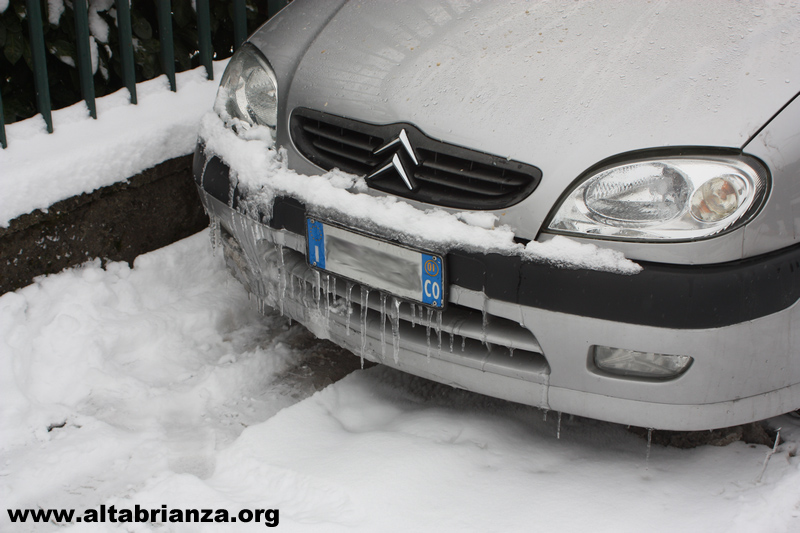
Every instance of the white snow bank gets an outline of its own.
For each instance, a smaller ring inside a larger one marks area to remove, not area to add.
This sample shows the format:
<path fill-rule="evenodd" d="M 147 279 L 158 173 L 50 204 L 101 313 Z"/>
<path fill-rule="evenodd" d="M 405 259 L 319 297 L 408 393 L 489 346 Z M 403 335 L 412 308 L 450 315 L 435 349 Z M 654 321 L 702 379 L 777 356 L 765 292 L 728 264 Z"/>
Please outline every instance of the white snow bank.
<path fill-rule="evenodd" d="M 353 374 L 309 399 L 284 410 L 265 423 L 247 429 L 232 446 L 218 455 L 217 471 L 204 485 L 215 490 L 220 504 L 263 499 L 280 508 L 282 523 L 293 531 L 523 531 L 563 532 L 791 531 L 800 517 L 796 504 L 800 495 L 799 461 L 790 451 L 793 445 L 784 445 L 768 466 L 766 483 L 757 483 L 767 448 L 736 443 L 724 448 L 707 447 L 691 450 L 653 448 L 648 459 L 646 442 L 616 425 L 565 417 L 561 420 L 552 412 L 545 422 L 540 411 L 438 385 L 381 366 Z M 261 480 L 257 492 L 240 481 L 251 476 Z"/>
<path fill-rule="evenodd" d="M 0 298 L 0 499 L 7 509 L 97 509 L 101 507 L 161 509 L 223 508 L 234 514 L 243 509 L 279 509 L 279 531 L 404 532 L 408 531 L 597 532 L 791 532 L 800 524 L 800 420 L 786 416 L 771 420 L 785 438 L 761 474 L 768 448 L 738 442 L 723 448 L 671 449 L 654 446 L 648 454 L 646 441 L 613 424 L 543 413 L 538 410 L 437 384 L 383 367 L 358 372 L 298 403 L 275 388 L 276 373 L 305 355 L 290 341 L 297 330 L 278 318 L 262 318 L 250 308 L 243 288 L 226 273 L 220 258 L 211 255 L 207 232 L 138 258 L 133 269 L 115 262 L 102 269 L 97 262 L 39 279 L 32 285 Z M 221 532 L 265 531 L 263 522 L 246 524 L 115 523 L 62 525 L 65 531 L 196 531 Z M 54 531 L 54 524 L 11 524 L 5 511 L 0 516 L 0 531 Z"/>
<path fill-rule="evenodd" d="M 8 147 L 0 153 L 0 227 L 5 227 L 17 216 L 48 207 L 61 200 L 124 180 L 166 160 L 191 153 L 195 146 L 200 118 L 212 106 L 218 83 L 226 64 L 227 60 L 214 63 L 215 80 L 207 81 L 204 67 L 177 74 L 177 93 L 170 92 L 165 75 L 137 85 L 138 105 L 130 105 L 127 88 L 96 100 L 98 120 L 92 120 L 84 102 L 53 112 L 54 134 L 47 134 L 44 119 L 40 115 L 6 126 Z"/>
<path fill-rule="evenodd" d="M 97 260 L 52 276 L 38 278 L 34 284 L 0 298 L 0 499 L 7 508 L 36 506 L 91 507 L 165 472 L 204 477 L 215 471 L 215 449 L 231 442 L 246 426 L 263 420 L 295 400 L 277 395 L 268 385 L 275 374 L 300 356 L 286 343 L 298 328 L 289 329 L 285 319 L 262 317 L 252 308 L 242 286 L 227 274 L 220 258 L 211 255 L 208 230 L 171 246 L 137 258 L 133 270 L 125 263 L 109 263 L 104 270 Z M 8 517 L 4 511 L 0 530 L 8 531 Z"/>
<path fill-rule="evenodd" d="M 551 261 L 566 267 L 585 268 L 633 275 L 642 270 L 639 265 L 625 258 L 622 253 L 589 245 L 582 245 L 565 238 L 555 239 L 545 244 L 533 241 L 525 245 L 515 242 L 513 230 L 507 226 L 495 227 L 496 217 L 482 213 L 452 213 L 438 208 L 421 210 L 393 196 L 373 196 L 361 193 L 368 189 L 364 179 L 336 170 L 317 176 L 301 176 L 287 167 L 284 155 L 276 151 L 258 128 L 238 136 L 226 127 L 216 113 L 210 112 L 202 118 L 200 133 L 209 155 L 219 155 L 234 171 L 240 190 L 246 191 L 246 202 L 269 208 L 274 198 L 281 194 L 288 194 L 304 202 L 312 213 L 319 215 L 334 211 L 338 220 L 351 220 L 360 227 L 394 238 L 443 251 L 454 246 L 479 251 L 519 255 L 530 260 Z"/>

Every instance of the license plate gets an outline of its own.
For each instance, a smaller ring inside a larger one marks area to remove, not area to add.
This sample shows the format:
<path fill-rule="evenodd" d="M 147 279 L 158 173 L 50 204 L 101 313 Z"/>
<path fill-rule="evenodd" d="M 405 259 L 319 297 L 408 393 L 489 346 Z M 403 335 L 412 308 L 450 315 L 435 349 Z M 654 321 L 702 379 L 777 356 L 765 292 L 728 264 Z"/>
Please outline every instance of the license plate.
<path fill-rule="evenodd" d="M 444 308 L 444 281 L 443 262 L 441 256 L 415 250 L 370 237 L 312 219 L 307 219 L 308 262 L 311 266 L 408 300 L 412 300 L 432 307 Z"/>

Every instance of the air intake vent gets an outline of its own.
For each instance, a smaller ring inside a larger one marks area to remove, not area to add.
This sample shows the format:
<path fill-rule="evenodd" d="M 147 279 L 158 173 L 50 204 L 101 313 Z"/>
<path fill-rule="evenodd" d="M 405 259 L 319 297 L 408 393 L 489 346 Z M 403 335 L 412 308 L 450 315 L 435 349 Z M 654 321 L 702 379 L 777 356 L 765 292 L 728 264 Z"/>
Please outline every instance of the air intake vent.
<path fill-rule="evenodd" d="M 291 120 L 291 136 L 298 150 L 313 163 L 326 170 L 337 169 L 367 177 L 368 184 L 373 188 L 418 201 L 442 206 L 465 209 L 501 209 L 517 203 L 529 195 L 536 187 L 541 179 L 541 171 L 533 166 L 437 141 L 426 136 L 415 127 L 408 124 L 373 125 L 303 108 L 294 109 Z"/>

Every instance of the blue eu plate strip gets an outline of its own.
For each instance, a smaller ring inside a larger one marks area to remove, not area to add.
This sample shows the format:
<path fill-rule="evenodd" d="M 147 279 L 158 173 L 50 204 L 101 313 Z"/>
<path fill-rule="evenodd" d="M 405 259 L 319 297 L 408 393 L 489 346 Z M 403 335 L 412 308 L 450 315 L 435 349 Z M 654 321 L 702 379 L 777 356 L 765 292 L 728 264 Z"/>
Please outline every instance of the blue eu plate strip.
<path fill-rule="evenodd" d="M 307 226 L 308 255 L 310 264 L 319 268 L 325 269 L 325 259 L 324 236 L 323 223 L 311 219 L 307 219 Z"/>
<path fill-rule="evenodd" d="M 422 291 L 423 303 L 437 307 L 443 307 L 443 289 L 442 262 L 440 257 L 425 254 L 421 254 L 422 266 Z"/>

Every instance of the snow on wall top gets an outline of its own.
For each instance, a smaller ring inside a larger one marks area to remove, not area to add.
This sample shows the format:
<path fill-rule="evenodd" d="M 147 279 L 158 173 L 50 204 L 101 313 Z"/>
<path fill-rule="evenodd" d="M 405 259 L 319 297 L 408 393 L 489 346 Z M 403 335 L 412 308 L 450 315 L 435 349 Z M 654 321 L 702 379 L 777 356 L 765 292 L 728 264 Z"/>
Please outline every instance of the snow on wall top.
<path fill-rule="evenodd" d="M 130 105 L 127 88 L 97 100 L 98 119 L 92 120 L 84 101 L 53 112 L 54 134 L 47 134 L 44 119 L 40 115 L 6 126 L 8 147 L 0 152 L 0 227 L 7 227 L 12 219 L 38 209 L 45 210 L 56 202 L 124 180 L 169 159 L 191 153 L 195 145 L 200 117 L 212 106 L 218 82 L 207 80 L 204 67 L 177 74 L 177 93 L 171 92 L 165 75 L 137 85 L 138 105 Z M 215 79 L 220 78 L 226 64 L 227 60 L 214 63 Z"/>

